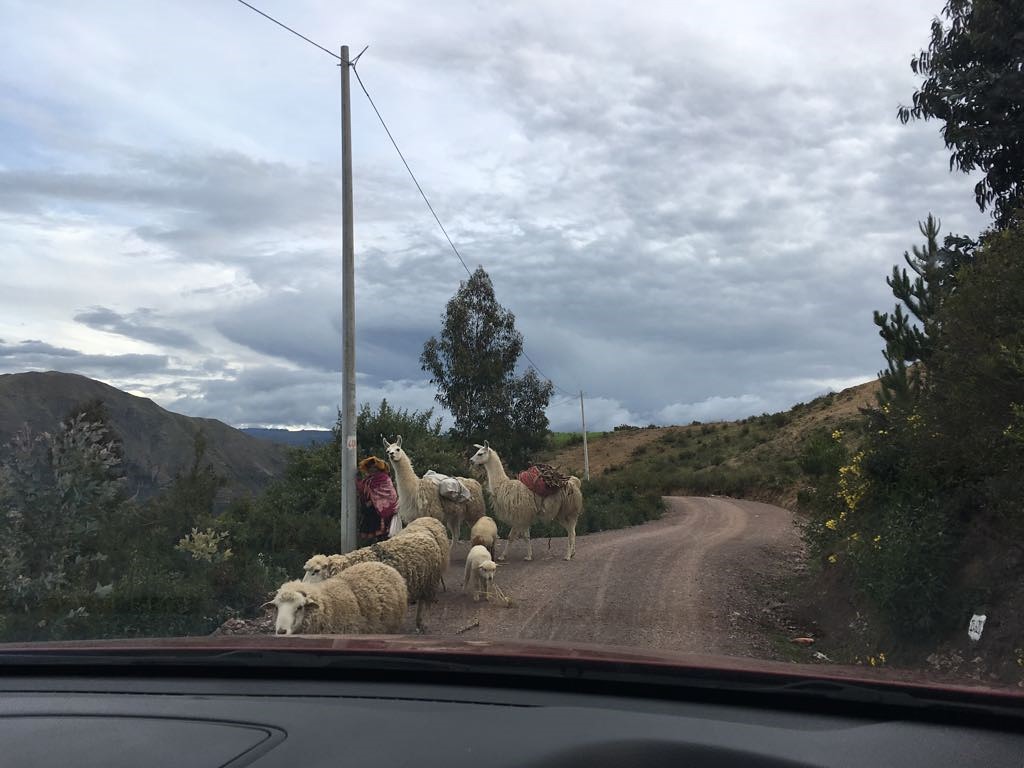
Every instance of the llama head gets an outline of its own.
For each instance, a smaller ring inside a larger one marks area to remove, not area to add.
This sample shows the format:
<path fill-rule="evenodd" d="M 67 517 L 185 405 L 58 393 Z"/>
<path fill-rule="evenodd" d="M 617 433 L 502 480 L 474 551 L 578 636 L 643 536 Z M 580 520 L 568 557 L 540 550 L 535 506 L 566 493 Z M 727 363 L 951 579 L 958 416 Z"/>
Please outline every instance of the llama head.
<path fill-rule="evenodd" d="M 404 452 L 401 447 L 402 441 L 402 435 L 397 435 L 395 443 L 389 443 L 386 438 L 382 438 L 387 457 L 392 464 L 396 465 L 398 461 L 405 457 Z"/>
<path fill-rule="evenodd" d="M 478 449 L 474 455 L 470 458 L 470 462 L 475 465 L 481 465 L 487 462 L 492 452 L 486 439 L 483 445 L 478 444 L 474 444 L 474 447 Z"/>

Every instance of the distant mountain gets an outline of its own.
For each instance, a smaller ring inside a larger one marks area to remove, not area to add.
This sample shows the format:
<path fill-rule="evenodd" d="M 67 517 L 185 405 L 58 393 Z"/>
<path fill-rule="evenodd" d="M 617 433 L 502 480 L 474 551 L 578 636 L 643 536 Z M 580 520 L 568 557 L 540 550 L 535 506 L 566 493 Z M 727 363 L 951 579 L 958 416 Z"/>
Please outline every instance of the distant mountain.
<path fill-rule="evenodd" d="M 296 430 L 261 428 L 243 428 L 241 431 L 259 439 L 269 441 L 277 444 L 298 447 L 307 447 L 311 445 L 329 442 L 333 439 L 333 432 L 329 430 Z"/>
<path fill-rule="evenodd" d="M 53 431 L 74 406 L 95 400 L 103 401 L 110 418 L 110 425 L 123 442 L 126 469 L 131 491 L 145 497 L 172 481 L 177 473 L 188 471 L 194 459 L 196 433 L 202 432 L 206 441 L 204 463 L 228 480 L 225 496 L 261 490 L 269 481 L 282 474 L 286 462 L 285 451 L 278 445 L 248 435 L 217 420 L 190 417 L 168 411 L 148 399 L 131 395 L 106 384 L 79 375 L 57 372 L 0 374 L 0 451 L 17 431 L 26 425 L 33 431 Z"/>

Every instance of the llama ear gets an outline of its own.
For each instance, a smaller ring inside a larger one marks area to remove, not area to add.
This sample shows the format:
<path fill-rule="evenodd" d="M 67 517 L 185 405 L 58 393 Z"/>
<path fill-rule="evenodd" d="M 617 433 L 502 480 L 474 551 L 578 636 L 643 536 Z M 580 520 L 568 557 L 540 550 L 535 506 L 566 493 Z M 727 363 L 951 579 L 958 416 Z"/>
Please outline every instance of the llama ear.
<path fill-rule="evenodd" d="M 484 445 L 483 447 L 488 449 L 490 448 L 489 443 L 490 442 L 486 440 L 484 441 Z"/>
<path fill-rule="evenodd" d="M 402 441 L 402 437 L 401 435 L 397 435 L 395 444 L 394 445 L 398 447 L 401 447 Z"/>
<path fill-rule="evenodd" d="M 483 449 L 484 446 L 479 444 L 473 444 L 474 447 L 478 449 Z"/>
<path fill-rule="evenodd" d="M 386 449 L 391 446 L 390 445 L 385 437 L 384 437 L 382 433 L 380 436 L 384 446 Z"/>

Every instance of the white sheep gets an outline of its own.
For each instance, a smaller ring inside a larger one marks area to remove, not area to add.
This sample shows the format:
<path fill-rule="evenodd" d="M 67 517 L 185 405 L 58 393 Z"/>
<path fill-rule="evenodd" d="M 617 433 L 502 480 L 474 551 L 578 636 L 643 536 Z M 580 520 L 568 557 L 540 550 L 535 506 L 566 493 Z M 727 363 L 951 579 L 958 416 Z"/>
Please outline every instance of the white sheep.
<path fill-rule="evenodd" d="M 495 555 L 495 549 L 497 541 L 497 527 L 495 521 L 490 516 L 483 516 L 477 522 L 473 524 L 470 535 L 470 541 L 471 547 L 478 545 L 483 545 L 490 552 L 492 559 Z"/>
<path fill-rule="evenodd" d="M 465 502 L 448 499 L 440 495 L 438 483 L 430 479 L 418 477 L 406 452 L 401 448 L 402 438 L 399 434 L 394 443 L 389 443 L 386 438 L 382 438 L 387 456 L 395 471 L 396 484 L 399 500 L 398 511 L 403 523 L 408 524 L 419 517 L 430 516 L 444 522 L 454 543 L 458 542 L 463 521 L 471 525 L 484 514 L 485 506 L 482 487 L 474 478 L 456 477 L 470 492 L 470 500 Z"/>
<path fill-rule="evenodd" d="M 564 560 L 569 560 L 575 555 L 575 530 L 578 519 L 584 509 L 580 480 L 574 476 L 569 478 L 565 486 L 547 497 L 540 497 L 518 480 L 509 478 L 496 451 L 485 441 L 483 445 L 474 445 L 479 450 L 470 458 L 474 465 L 483 465 L 486 471 L 493 509 L 496 517 L 510 526 L 508 538 L 499 560 L 505 560 L 511 541 L 520 536 L 525 537 L 527 545 L 526 561 L 532 560 L 532 545 L 529 528 L 537 520 L 556 521 L 567 531 L 568 541 Z"/>
<path fill-rule="evenodd" d="M 465 592 L 472 582 L 473 601 L 479 601 L 480 595 L 484 594 L 488 599 L 491 594 L 491 588 L 496 570 L 496 565 L 486 547 L 479 545 L 471 547 L 466 559 L 463 588 Z"/>
<path fill-rule="evenodd" d="M 316 583 L 289 581 L 282 585 L 271 602 L 277 609 L 275 632 L 281 636 L 299 633 L 314 634 L 378 634 L 399 632 L 405 617 L 408 595 L 405 581 L 395 568 L 380 562 L 365 562 L 349 568 L 334 578 Z"/>
<path fill-rule="evenodd" d="M 435 601 L 437 588 L 449 563 L 448 548 L 439 543 L 437 532 L 429 529 L 429 524 L 422 524 L 410 530 L 406 529 L 394 537 L 344 555 L 314 555 L 304 565 L 305 574 L 301 583 L 315 583 L 333 579 L 359 563 L 380 562 L 391 566 L 397 570 L 406 583 L 409 600 L 417 603 L 416 627 L 421 633 L 424 629 L 424 616 L 427 606 Z M 447 545 L 447 537 L 442 528 L 440 537 Z"/>

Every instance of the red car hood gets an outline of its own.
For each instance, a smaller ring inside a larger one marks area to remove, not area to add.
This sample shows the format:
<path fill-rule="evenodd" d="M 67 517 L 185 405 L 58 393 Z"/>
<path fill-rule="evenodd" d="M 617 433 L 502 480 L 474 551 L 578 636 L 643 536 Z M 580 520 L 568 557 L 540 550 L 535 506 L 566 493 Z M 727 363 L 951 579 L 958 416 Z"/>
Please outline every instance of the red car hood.
<path fill-rule="evenodd" d="M 583 667 L 687 674 L 694 678 L 775 682 L 811 680 L 857 683 L 954 694 L 991 694 L 1019 705 L 1024 701 L 1024 690 L 950 678 L 938 678 L 934 673 L 890 668 L 795 663 L 612 646 L 558 642 L 477 640 L 446 637 L 400 636 L 330 636 L 227 635 L 203 637 L 149 638 L 20 643 L 0 643 L 0 658 L 40 660 L 48 656 L 160 656 L 186 659 L 230 652 L 339 654 L 344 655 L 412 656 L 427 659 L 490 663 L 512 662 L 569 663 Z"/>

